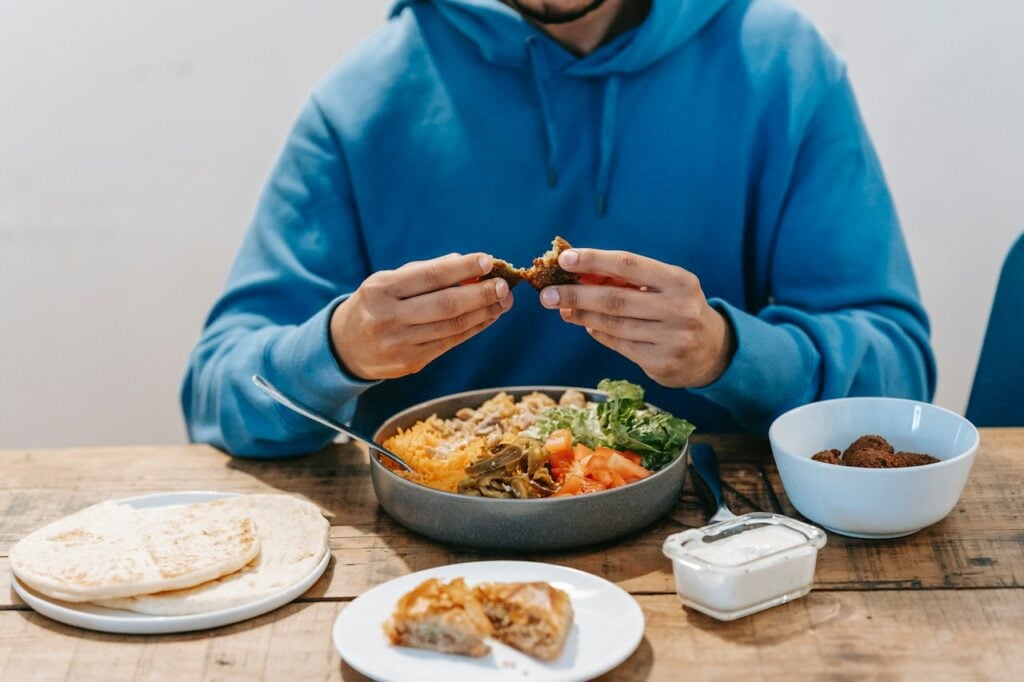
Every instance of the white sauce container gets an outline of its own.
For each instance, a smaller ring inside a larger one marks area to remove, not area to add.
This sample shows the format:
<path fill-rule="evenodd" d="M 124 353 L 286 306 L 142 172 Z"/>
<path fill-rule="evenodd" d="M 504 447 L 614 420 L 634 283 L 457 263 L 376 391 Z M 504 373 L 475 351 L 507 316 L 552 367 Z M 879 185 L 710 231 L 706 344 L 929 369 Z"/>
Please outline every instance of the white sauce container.
<path fill-rule="evenodd" d="M 733 620 L 803 596 L 811 590 L 818 549 L 826 543 L 825 532 L 813 526 L 778 514 L 755 512 L 727 521 L 674 534 L 665 539 L 662 552 L 672 560 L 676 589 L 684 604 L 720 620 Z"/>

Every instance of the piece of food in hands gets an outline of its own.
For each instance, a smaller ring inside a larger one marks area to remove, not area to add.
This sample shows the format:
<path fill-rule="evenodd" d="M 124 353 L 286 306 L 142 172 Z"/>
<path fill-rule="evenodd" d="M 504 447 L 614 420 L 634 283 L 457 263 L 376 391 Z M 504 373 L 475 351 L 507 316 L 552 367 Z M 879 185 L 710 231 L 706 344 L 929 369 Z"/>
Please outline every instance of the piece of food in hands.
<path fill-rule="evenodd" d="M 463 408 L 453 418 L 443 419 L 434 414 L 387 439 L 383 445 L 404 458 L 415 469 L 408 473 L 380 460 L 398 475 L 436 489 L 474 496 L 523 499 L 584 494 L 613 489 L 646 478 L 678 457 L 694 427 L 684 420 L 646 406 L 642 387 L 627 382 L 604 380 L 597 387 L 609 395 L 604 402 L 588 402 L 580 391 L 569 389 L 557 401 L 542 393 L 530 393 L 518 401 L 501 392 L 477 408 Z"/>
<path fill-rule="evenodd" d="M 504 279 L 510 290 L 526 278 L 526 270 L 522 268 L 517 268 L 507 261 L 497 258 L 492 257 L 492 268 L 489 273 L 479 278 L 479 280 L 498 278 Z"/>
<path fill-rule="evenodd" d="M 461 578 L 455 578 L 449 584 L 431 577 L 400 598 L 390 619 L 383 624 L 384 631 L 393 645 L 410 647 L 475 657 L 486 656 L 491 650 L 484 637 L 491 636 L 527 654 L 546 661 L 555 660 L 561 655 L 572 624 L 573 612 L 570 598 L 565 592 L 542 582 L 524 583 L 486 583 L 470 589 Z"/>
<path fill-rule="evenodd" d="M 572 273 L 565 270 L 559 265 L 558 260 L 561 253 L 572 247 L 563 237 L 555 236 L 550 250 L 534 260 L 531 268 L 522 270 L 524 277 L 533 287 L 539 291 L 548 286 L 572 284 L 614 286 L 637 289 L 641 287 L 620 278 L 593 273 Z"/>
<path fill-rule="evenodd" d="M 579 281 L 578 276 L 562 269 L 558 263 L 558 257 L 562 251 L 571 248 L 570 244 L 562 237 L 556 236 L 552 242 L 552 248 L 541 256 L 534 259 L 531 268 L 518 268 L 507 261 L 491 256 L 492 268 L 487 274 L 464 281 L 463 285 L 488 279 L 499 278 L 504 279 L 508 285 L 510 290 L 522 281 L 526 280 L 539 291 L 546 286 L 558 284 L 570 284 Z"/>
<path fill-rule="evenodd" d="M 524 272 L 525 279 L 538 291 L 548 286 L 570 284 L 576 284 L 579 280 L 579 276 L 562 269 L 558 262 L 559 255 L 564 251 L 572 247 L 563 237 L 557 236 L 553 239 L 551 248 L 544 254 L 534 259 L 532 266 Z"/>
<path fill-rule="evenodd" d="M 422 583 L 400 599 L 392 616 L 382 627 L 393 645 L 404 646 L 475 657 L 481 657 L 490 653 L 490 647 L 483 639 L 494 632 L 482 606 L 461 577 L 447 583 L 431 578 Z"/>
<path fill-rule="evenodd" d="M 494 629 L 494 638 L 527 654 L 545 661 L 553 661 L 560 658 L 572 624 L 573 612 L 570 597 L 563 591 L 543 582 L 524 583 L 486 583 L 475 587 L 474 591 Z"/>

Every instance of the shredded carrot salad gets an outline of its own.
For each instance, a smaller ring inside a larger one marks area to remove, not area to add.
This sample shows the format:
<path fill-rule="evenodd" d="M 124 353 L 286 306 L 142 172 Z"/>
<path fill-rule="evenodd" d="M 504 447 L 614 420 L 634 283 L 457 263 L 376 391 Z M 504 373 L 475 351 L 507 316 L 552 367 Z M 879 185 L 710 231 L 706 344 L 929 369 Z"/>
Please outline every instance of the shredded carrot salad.
<path fill-rule="evenodd" d="M 408 429 L 402 429 L 383 443 L 385 447 L 402 457 L 413 467 L 414 472 L 407 472 L 394 465 L 388 467 L 404 477 L 430 487 L 456 493 L 459 484 L 466 476 L 465 470 L 467 466 L 487 456 L 491 447 L 513 440 L 523 430 L 533 425 L 537 415 L 545 409 L 558 403 L 542 393 L 532 393 L 522 397 L 518 402 L 509 394 L 501 392 L 477 408 L 463 408 L 453 418 L 443 419 L 435 415 L 417 422 Z"/>

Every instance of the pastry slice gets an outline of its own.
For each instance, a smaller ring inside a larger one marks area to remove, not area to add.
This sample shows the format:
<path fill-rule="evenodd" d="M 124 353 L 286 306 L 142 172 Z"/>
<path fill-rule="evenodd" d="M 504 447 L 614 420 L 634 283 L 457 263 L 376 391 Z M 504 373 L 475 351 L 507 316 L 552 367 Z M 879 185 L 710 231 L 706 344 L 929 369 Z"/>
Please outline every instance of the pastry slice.
<path fill-rule="evenodd" d="M 392 616 L 382 627 L 393 645 L 411 647 L 467 656 L 480 657 L 487 655 L 491 648 L 483 639 L 492 634 L 492 627 L 480 604 L 462 578 L 455 579 L 447 584 L 433 578 L 422 583 L 400 599 Z"/>
<path fill-rule="evenodd" d="M 494 637 L 504 643 L 534 657 L 547 661 L 553 661 L 560 657 L 572 625 L 573 611 L 570 599 L 566 593 L 543 582 L 526 583 L 486 583 L 477 586 L 474 591 L 494 629 Z"/>
<path fill-rule="evenodd" d="M 558 258 L 561 252 L 572 247 L 563 237 L 556 236 L 552 242 L 552 247 L 543 255 L 534 259 L 532 267 L 526 270 L 524 274 L 526 279 L 538 292 L 547 286 L 569 284 L 574 284 L 578 282 L 579 278 L 577 274 L 566 271 L 558 265 Z"/>

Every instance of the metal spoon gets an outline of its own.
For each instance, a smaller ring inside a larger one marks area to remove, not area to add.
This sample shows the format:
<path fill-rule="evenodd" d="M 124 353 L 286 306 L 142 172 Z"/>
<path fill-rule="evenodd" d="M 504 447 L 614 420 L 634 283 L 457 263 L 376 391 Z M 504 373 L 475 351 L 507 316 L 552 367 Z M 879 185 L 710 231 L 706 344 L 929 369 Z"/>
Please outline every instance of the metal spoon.
<path fill-rule="evenodd" d="M 721 486 L 720 472 L 715 452 L 711 446 L 703 443 L 696 443 L 691 446 L 691 461 L 694 468 L 711 491 L 717 505 L 717 510 L 711 518 L 709 523 L 713 523 L 738 518 L 735 514 L 730 511 L 725 501 Z"/>
<path fill-rule="evenodd" d="M 388 458 L 407 471 L 413 471 L 413 468 L 400 457 L 372 440 L 349 427 L 341 424 L 332 419 L 298 403 L 285 395 L 268 381 L 260 375 L 253 375 L 252 382 L 277 402 L 295 412 L 334 430 L 347 435 L 363 443 L 373 450 Z"/>

